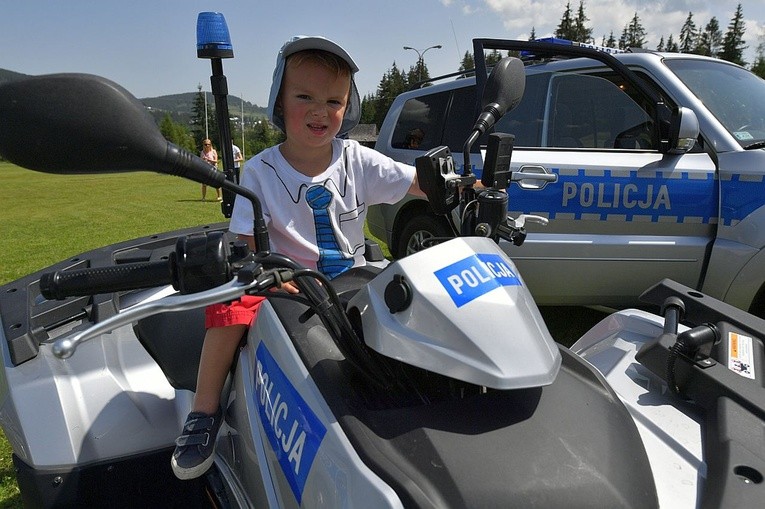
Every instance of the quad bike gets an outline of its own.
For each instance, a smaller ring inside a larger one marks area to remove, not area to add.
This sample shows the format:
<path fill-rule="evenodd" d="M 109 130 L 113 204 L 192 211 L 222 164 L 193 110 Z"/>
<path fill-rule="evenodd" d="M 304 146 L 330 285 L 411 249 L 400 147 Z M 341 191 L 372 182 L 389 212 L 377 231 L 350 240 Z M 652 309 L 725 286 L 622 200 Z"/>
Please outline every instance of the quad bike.
<path fill-rule="evenodd" d="M 104 247 L 5 285 L 0 293 L 3 369 L 0 373 L 0 423 L 11 445 L 22 497 L 28 506 L 407 507 L 758 507 L 765 498 L 765 392 L 763 388 L 763 321 L 670 281 L 660 282 L 642 297 L 661 314 L 625 309 L 606 318 L 569 349 L 555 343 L 514 264 L 495 243 L 499 237 L 522 243 L 525 217 L 507 218 L 507 184 L 524 176 L 508 171 L 513 139 L 493 137 L 479 188 L 467 164 L 459 175 L 447 149 L 435 149 L 416 161 L 418 176 L 435 210 L 445 213 L 460 206 L 459 236 L 389 264 L 378 257 L 331 280 L 277 252 L 251 252 L 223 230 L 182 231 Z M 176 175 L 235 193 L 253 203 L 257 246 L 268 246 L 268 232 L 256 197 L 192 155 L 167 142 L 135 97 L 114 82 L 89 75 L 67 74 L 36 77 L 0 85 L 0 155 L 19 166 L 56 173 L 150 170 Z M 168 459 L 192 400 L 203 333 L 203 306 L 232 300 L 245 293 L 268 296 L 242 342 L 223 396 L 225 421 L 217 439 L 214 467 L 198 481 L 173 480 Z M 509 57 L 495 67 L 483 92 L 485 106 L 466 146 L 520 99 L 524 84 L 522 63 Z M 298 296 L 269 291 L 290 279 L 301 287 Z M 66 142 L 74 135 L 82 149 L 73 157 Z"/>

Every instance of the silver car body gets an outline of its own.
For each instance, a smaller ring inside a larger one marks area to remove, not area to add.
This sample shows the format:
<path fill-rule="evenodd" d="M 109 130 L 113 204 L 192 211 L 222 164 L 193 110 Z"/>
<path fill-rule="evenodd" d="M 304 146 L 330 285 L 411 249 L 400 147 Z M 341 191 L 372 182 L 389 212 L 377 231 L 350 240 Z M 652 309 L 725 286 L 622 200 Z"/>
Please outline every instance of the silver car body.
<path fill-rule="evenodd" d="M 556 173 L 560 180 L 539 190 L 525 190 L 512 183 L 508 189 L 511 213 L 539 214 L 550 219 L 549 226 L 529 225 L 527 241 L 519 247 L 503 242 L 503 246 L 519 268 L 539 305 L 635 305 L 642 290 L 666 276 L 759 315 L 765 308 L 760 299 L 765 279 L 765 207 L 765 150 L 744 148 L 765 138 L 765 81 L 725 61 L 688 54 L 621 53 L 615 57 L 649 83 L 667 103 L 697 118 L 700 134 L 692 150 L 678 153 L 664 153 L 641 139 L 641 121 L 651 129 L 650 113 L 624 93 L 625 87 L 605 65 L 586 58 L 528 64 L 526 92 L 520 105 L 497 123 L 496 130 L 517 135 L 510 169 Z M 456 109 L 470 96 L 475 106 L 474 78 L 463 78 L 407 92 L 395 99 L 382 126 L 376 148 L 394 159 L 413 164 L 416 157 L 436 145 L 450 145 L 457 161 L 462 161 L 461 148 L 450 143 L 448 112 L 438 110 L 437 94 L 452 98 L 440 104 Z M 372 207 L 367 218 L 371 233 L 388 243 L 394 256 L 403 256 L 401 232 L 413 218 L 429 215 L 426 202 L 409 196 L 397 204 Z M 397 147 L 403 130 L 414 124 L 413 117 L 442 127 L 442 137 L 427 137 L 418 150 Z M 470 155 L 476 174 L 483 167 L 482 153 Z M 613 142 L 613 132 L 625 126 L 631 132 L 622 140 Z M 743 80 L 747 86 L 734 91 Z M 419 118 L 415 106 L 425 112 Z"/>

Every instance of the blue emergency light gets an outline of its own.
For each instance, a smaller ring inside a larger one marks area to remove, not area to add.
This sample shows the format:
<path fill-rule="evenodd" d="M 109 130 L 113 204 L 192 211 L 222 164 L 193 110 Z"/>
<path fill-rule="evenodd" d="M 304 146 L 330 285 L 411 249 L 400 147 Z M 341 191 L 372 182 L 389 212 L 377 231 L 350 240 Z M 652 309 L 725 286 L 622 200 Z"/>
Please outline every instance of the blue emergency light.
<path fill-rule="evenodd" d="M 197 22 L 197 54 L 198 58 L 233 58 L 233 48 L 228 28 L 223 14 L 218 12 L 199 12 Z"/>

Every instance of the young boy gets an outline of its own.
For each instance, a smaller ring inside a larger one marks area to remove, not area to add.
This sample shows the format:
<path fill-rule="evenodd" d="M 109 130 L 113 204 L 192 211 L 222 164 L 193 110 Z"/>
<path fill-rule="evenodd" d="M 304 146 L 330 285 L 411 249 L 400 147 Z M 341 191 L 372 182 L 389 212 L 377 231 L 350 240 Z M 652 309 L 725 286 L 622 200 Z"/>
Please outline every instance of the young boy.
<path fill-rule="evenodd" d="M 371 204 L 396 202 L 410 192 L 423 196 L 417 184 L 415 168 L 399 163 L 353 141 L 336 138 L 359 124 L 360 101 L 353 77 L 358 67 L 342 47 L 325 38 L 299 36 L 287 42 L 278 54 L 268 106 L 269 119 L 287 135 L 282 144 L 265 150 L 244 164 L 240 184 L 250 189 L 260 198 L 273 252 L 286 254 L 304 266 L 317 269 L 332 278 L 352 267 L 364 264 L 364 223 L 367 209 Z M 177 477 L 187 480 L 201 475 L 212 465 L 215 440 L 222 420 L 220 397 L 223 385 L 239 343 L 263 299 L 247 296 L 232 304 L 212 306 L 206 310 L 206 335 L 201 357 L 193 408 L 178 439 L 171 463 Z M 229 228 L 254 249 L 252 208 L 248 201 L 237 196 Z M 285 292 L 299 293 L 294 285 L 287 283 L 281 287 Z"/>

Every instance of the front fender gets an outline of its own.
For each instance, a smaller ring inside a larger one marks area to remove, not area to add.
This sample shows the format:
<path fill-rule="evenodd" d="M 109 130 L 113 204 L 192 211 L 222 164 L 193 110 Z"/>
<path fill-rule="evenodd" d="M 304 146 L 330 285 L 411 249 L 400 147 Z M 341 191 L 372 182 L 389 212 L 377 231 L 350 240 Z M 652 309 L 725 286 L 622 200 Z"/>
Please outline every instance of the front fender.
<path fill-rule="evenodd" d="M 757 305 L 758 297 L 765 287 L 765 250 L 760 249 L 741 269 L 736 275 L 725 292 L 722 296 L 721 300 L 759 316 L 765 311 L 762 307 Z M 762 308 L 754 310 L 753 306 Z"/>

